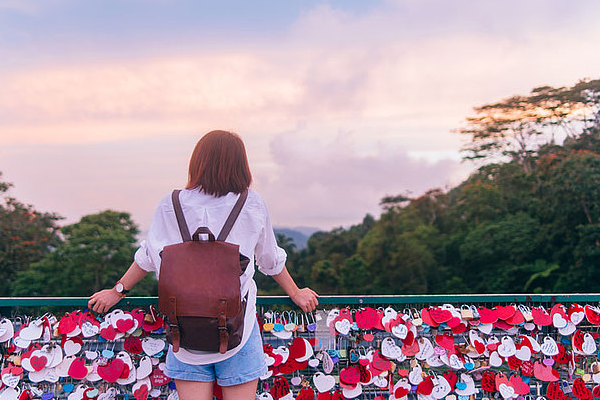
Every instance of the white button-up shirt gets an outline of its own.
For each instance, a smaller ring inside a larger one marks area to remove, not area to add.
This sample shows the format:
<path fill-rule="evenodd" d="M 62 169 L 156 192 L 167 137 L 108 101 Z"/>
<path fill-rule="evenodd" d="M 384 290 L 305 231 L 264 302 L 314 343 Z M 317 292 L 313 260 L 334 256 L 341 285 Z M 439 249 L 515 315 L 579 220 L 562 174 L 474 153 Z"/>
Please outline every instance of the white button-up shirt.
<path fill-rule="evenodd" d="M 248 340 L 256 320 L 256 284 L 253 278 L 255 270 L 255 261 L 261 272 L 267 275 L 275 275 L 281 272 L 285 266 L 286 252 L 277 245 L 267 209 L 262 199 L 256 192 L 249 190 L 248 197 L 226 241 L 240 246 L 240 252 L 250 259 L 247 269 L 240 278 L 242 298 L 248 294 L 243 337 L 240 345 L 223 354 L 182 349 L 173 354 L 181 361 L 190 364 L 205 364 L 218 362 L 233 356 Z M 182 237 L 179 230 L 170 193 L 161 200 L 154 214 L 150 230 L 135 255 L 135 260 L 140 267 L 159 276 L 161 259 L 159 254 L 165 246 L 182 242 Z M 240 195 L 232 193 L 219 197 L 208 195 L 198 190 L 182 190 L 179 197 L 189 230 L 192 234 L 198 227 L 208 227 L 216 238 Z"/>

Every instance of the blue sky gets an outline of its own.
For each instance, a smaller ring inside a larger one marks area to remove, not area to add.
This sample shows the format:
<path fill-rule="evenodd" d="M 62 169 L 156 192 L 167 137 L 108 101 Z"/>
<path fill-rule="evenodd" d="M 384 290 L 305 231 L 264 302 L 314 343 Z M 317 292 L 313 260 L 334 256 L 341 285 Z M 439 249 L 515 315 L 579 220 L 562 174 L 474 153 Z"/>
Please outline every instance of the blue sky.
<path fill-rule="evenodd" d="M 30 51 L 41 51 L 40 56 L 52 57 L 59 62 L 65 57 L 93 57 L 96 53 L 118 55 L 153 53 L 157 51 L 197 50 L 197 45 L 233 47 L 243 45 L 251 45 L 254 41 L 271 40 L 285 34 L 298 17 L 324 2 L 316 1 L 212 1 L 126 0 L 86 1 L 40 1 L 16 0 L 12 1 L 0 1 L 0 36 L 11 39 L 2 41 L 3 50 L 22 55 Z M 342 6 L 344 11 L 353 14 L 360 14 L 376 6 L 379 2 L 349 1 L 333 1 L 326 3 L 335 8 Z M 61 53 L 48 54 L 47 49 L 77 50 L 78 55 Z"/>
<path fill-rule="evenodd" d="M 359 222 L 366 212 L 378 215 L 381 197 L 401 193 L 416 195 L 435 187 L 447 188 L 463 180 L 474 167 L 460 161 L 460 149 L 465 139 L 453 132 L 471 112 L 472 107 L 526 92 L 538 85 L 570 85 L 582 78 L 597 78 L 600 70 L 600 54 L 595 50 L 600 40 L 600 3 L 596 1 L 445 1 L 441 0 L 329 1 L 134 1 L 0 0 L 0 170 L 15 187 L 10 194 L 45 211 L 55 211 L 66 217 L 65 223 L 76 221 L 83 215 L 109 208 L 131 212 L 143 229 L 147 228 L 155 205 L 166 192 L 184 184 L 189 154 L 202 133 L 215 129 L 231 129 L 245 139 L 255 179 L 254 186 L 265 198 L 276 226 L 315 226 L 326 229 Z"/>

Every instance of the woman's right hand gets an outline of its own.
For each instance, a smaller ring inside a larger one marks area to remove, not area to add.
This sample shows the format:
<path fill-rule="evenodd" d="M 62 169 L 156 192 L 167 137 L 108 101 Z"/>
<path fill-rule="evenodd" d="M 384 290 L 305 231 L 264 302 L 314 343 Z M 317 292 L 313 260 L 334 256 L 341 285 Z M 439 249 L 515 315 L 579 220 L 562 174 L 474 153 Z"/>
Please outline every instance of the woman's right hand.
<path fill-rule="evenodd" d="M 303 288 L 297 290 L 294 294 L 290 295 L 291 300 L 297 305 L 305 312 L 312 312 L 318 305 L 318 294 L 309 288 Z"/>
<path fill-rule="evenodd" d="M 88 308 L 96 312 L 102 313 L 106 312 L 115 305 L 122 299 L 122 296 L 116 292 L 117 291 L 114 288 L 102 290 L 93 294 L 90 299 L 88 303 Z"/>

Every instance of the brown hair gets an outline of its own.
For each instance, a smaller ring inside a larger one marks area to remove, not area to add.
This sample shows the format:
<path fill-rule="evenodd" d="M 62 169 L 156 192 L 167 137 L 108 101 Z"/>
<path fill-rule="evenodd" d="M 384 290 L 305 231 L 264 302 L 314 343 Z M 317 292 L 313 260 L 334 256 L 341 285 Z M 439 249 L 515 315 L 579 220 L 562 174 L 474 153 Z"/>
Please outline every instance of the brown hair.
<path fill-rule="evenodd" d="M 220 197 L 225 195 L 229 192 L 241 193 L 250 186 L 252 179 L 244 144 L 240 137 L 235 133 L 219 130 L 215 130 L 206 134 L 199 140 L 194 149 L 190 160 L 188 182 L 185 189 L 193 189 L 198 188 L 208 194 Z"/>

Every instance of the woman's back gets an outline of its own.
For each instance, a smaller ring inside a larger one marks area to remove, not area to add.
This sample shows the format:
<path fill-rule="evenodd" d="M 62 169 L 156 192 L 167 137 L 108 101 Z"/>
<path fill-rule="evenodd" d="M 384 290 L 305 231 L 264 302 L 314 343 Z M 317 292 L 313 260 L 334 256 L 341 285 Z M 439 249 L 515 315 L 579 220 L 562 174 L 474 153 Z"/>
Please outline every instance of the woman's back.
<path fill-rule="evenodd" d="M 225 241 L 239 245 L 241 253 L 250 259 L 252 266 L 255 255 L 259 269 L 269 275 L 278 273 L 284 267 L 286 255 L 284 251 L 277 247 L 267 209 L 261 197 L 254 190 L 249 190 L 247 199 L 231 231 Z M 218 197 L 206 194 L 196 189 L 180 191 L 180 200 L 187 224 L 190 232 L 194 232 L 198 227 L 208 227 L 216 237 L 222 228 L 239 195 L 231 192 L 224 196 Z M 170 194 L 167 194 L 160 202 L 155 213 L 152 224 L 146 240 L 136 255 L 136 260 L 143 269 L 155 271 L 158 275 L 160 267 L 160 252 L 164 246 L 181 242 L 182 238 L 178 227 Z M 248 268 L 245 275 L 252 276 L 254 272 L 252 268 Z"/>

